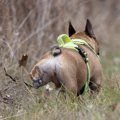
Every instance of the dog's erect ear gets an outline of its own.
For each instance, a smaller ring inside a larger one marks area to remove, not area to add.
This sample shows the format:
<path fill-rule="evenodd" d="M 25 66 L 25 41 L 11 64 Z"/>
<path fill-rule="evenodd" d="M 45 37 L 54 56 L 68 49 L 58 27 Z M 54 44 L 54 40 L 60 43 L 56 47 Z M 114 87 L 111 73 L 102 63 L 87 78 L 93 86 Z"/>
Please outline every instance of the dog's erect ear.
<path fill-rule="evenodd" d="M 96 39 L 95 35 L 93 31 L 92 25 L 89 19 L 87 19 L 85 29 L 85 33 L 90 37 Z"/>
<path fill-rule="evenodd" d="M 71 36 L 76 33 L 76 32 L 72 24 L 70 23 L 72 22 L 69 22 L 69 26 L 68 30 L 69 36 Z"/>

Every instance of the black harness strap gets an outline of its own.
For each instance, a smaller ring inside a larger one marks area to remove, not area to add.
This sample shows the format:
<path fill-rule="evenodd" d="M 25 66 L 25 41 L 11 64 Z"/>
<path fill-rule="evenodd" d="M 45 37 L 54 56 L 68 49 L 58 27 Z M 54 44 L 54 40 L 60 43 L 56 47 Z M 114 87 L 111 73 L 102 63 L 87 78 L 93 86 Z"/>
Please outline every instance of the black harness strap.
<path fill-rule="evenodd" d="M 87 70 L 87 83 L 89 78 L 88 77 L 89 76 L 88 73 L 89 75 L 88 71 L 89 73 L 87 64 L 88 62 L 88 58 L 87 54 L 84 49 L 79 46 L 75 48 L 79 51 L 79 53 L 82 57 L 86 65 Z M 79 97 L 79 94 L 83 94 L 83 93 L 85 90 L 85 83 L 84 85 L 78 94 Z"/>

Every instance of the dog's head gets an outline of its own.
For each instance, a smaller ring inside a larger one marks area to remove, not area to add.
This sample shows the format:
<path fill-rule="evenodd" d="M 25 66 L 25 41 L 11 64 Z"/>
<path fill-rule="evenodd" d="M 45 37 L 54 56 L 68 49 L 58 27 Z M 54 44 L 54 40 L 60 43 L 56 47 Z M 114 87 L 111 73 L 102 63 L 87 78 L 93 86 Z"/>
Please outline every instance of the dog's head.
<path fill-rule="evenodd" d="M 49 81 L 50 83 L 50 77 L 48 72 L 47 74 L 47 72 L 42 70 L 40 67 L 41 66 L 35 65 L 32 70 L 31 69 L 30 76 L 31 78 L 33 83 L 33 87 L 37 89 L 41 86 L 42 86 L 48 83 Z"/>
<path fill-rule="evenodd" d="M 85 28 L 84 32 L 77 32 L 76 34 L 76 31 L 70 21 L 69 26 L 69 30 L 68 31 L 69 35 L 72 39 L 76 39 L 79 38 L 85 40 L 88 44 L 92 45 L 90 46 L 93 47 L 98 56 L 99 54 L 99 45 L 96 39 L 95 34 L 94 34 L 92 25 L 89 19 L 87 19 Z"/>

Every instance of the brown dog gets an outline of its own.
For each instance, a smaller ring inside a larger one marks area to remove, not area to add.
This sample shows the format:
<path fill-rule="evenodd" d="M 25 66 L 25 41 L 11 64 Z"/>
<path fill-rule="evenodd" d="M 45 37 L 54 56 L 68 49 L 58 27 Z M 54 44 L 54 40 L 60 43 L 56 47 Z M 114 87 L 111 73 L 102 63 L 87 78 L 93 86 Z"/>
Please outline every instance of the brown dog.
<path fill-rule="evenodd" d="M 54 47 L 54 48 L 46 53 L 45 54 L 39 62 L 35 65 L 34 66 L 30 74 L 31 77 L 33 81 L 33 85 L 35 88 L 39 88 L 39 87 L 44 85 L 48 83 L 49 82 L 53 82 L 57 88 L 60 88 L 62 86 L 67 90 L 77 95 L 78 95 L 82 92 L 80 92 L 84 86 L 86 81 L 87 72 L 86 65 L 82 57 L 79 53 L 74 50 L 68 48 L 64 48 Z M 102 78 L 102 70 L 100 62 L 97 56 L 87 47 L 83 45 L 81 45 L 81 47 L 87 54 L 89 59 L 90 71 L 90 81 L 89 86 L 91 91 L 99 92 L 101 86 Z M 98 43 L 93 32 L 92 26 L 89 20 L 87 20 L 85 30 L 84 32 L 78 32 L 77 34 L 71 23 L 69 25 L 69 36 L 73 39 L 75 38 L 84 40 L 85 41 L 93 48 L 97 55 L 98 53 L 99 55 L 99 48 Z"/>

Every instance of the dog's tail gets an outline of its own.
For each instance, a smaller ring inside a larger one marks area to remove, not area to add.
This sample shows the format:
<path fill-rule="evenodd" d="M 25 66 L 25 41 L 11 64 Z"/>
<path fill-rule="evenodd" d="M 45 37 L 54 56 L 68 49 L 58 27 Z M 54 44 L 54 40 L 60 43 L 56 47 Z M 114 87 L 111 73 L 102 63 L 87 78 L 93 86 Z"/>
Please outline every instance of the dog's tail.
<path fill-rule="evenodd" d="M 61 54 L 61 48 L 58 46 L 54 46 L 51 50 L 52 55 L 55 57 Z"/>

